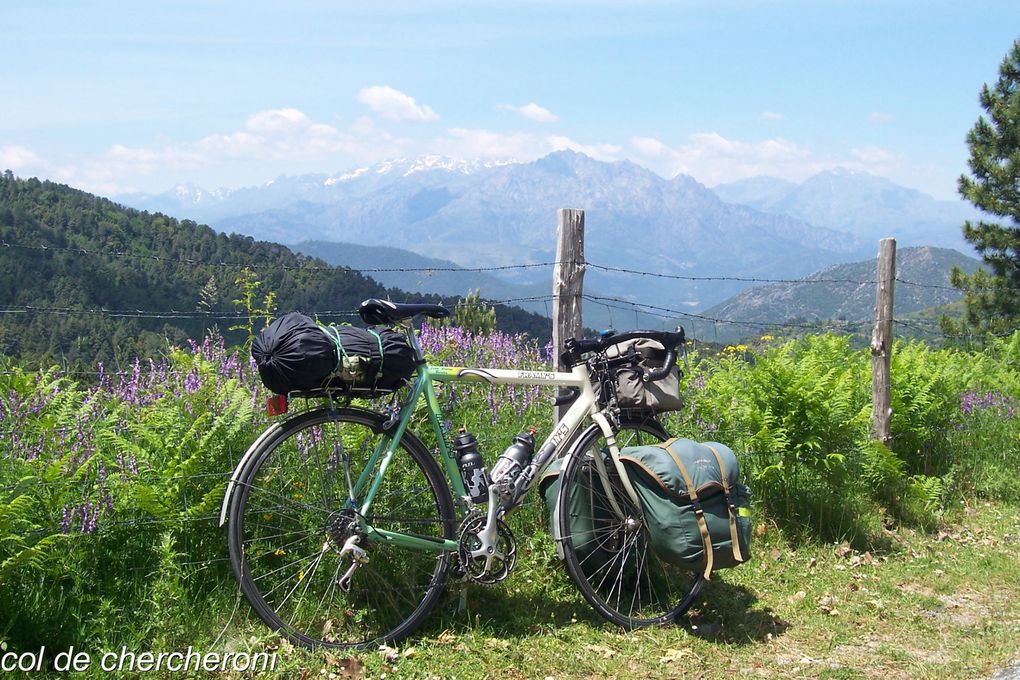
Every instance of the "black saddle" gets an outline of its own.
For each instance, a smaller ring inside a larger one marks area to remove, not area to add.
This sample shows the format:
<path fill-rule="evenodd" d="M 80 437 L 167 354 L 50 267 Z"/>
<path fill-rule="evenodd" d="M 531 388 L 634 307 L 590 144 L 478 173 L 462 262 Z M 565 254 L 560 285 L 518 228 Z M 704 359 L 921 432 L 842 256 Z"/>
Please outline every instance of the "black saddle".
<path fill-rule="evenodd" d="M 412 304 L 398 303 L 372 298 L 362 302 L 358 310 L 361 317 L 367 324 L 376 325 L 392 324 L 399 321 L 411 318 L 421 314 L 434 319 L 446 318 L 450 316 L 450 311 L 441 305 L 435 304 Z"/>

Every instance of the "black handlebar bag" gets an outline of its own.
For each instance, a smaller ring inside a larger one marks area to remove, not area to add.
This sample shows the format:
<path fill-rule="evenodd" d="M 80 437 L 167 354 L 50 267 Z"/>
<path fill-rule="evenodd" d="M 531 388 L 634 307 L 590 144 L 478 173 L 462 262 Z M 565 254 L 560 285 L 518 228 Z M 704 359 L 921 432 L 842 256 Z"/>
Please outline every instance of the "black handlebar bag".
<path fill-rule="evenodd" d="M 625 365 L 615 369 L 615 386 L 618 406 L 622 409 L 656 413 L 681 410 L 683 403 L 680 395 L 679 376 L 679 367 L 674 363 L 666 376 L 656 381 L 644 381 L 643 376 L 648 370 L 660 368 L 664 365 L 668 352 L 662 344 L 649 338 L 635 338 L 609 346 L 605 351 L 607 359 L 630 357 L 631 361 Z"/>

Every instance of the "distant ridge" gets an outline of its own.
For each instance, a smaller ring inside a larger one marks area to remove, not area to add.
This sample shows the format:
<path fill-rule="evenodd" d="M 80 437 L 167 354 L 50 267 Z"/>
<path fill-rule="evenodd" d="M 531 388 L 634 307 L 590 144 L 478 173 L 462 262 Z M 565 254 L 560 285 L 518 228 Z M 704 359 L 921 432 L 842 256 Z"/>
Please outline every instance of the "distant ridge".
<path fill-rule="evenodd" d="M 740 321 L 751 325 L 697 322 L 690 325 L 704 339 L 728 342 L 773 331 L 768 324 L 807 324 L 818 321 L 840 320 L 847 321 L 868 321 L 874 317 L 876 262 L 872 260 L 830 266 L 804 277 L 803 282 L 767 284 L 750 288 L 729 299 L 702 312 L 704 316 L 716 319 Z M 920 286 L 899 282 L 895 284 L 895 315 L 902 316 L 936 306 L 950 304 L 963 298 L 959 291 L 949 289 L 949 275 L 954 265 L 969 273 L 979 268 L 980 261 L 950 249 L 930 247 L 908 247 L 897 249 L 897 278 Z"/>
<path fill-rule="evenodd" d="M 102 360 L 110 366 L 166 352 L 169 343 L 181 344 L 188 338 L 201 338 L 206 328 L 215 324 L 231 342 L 244 341 L 245 335 L 227 328 L 243 322 L 233 301 L 244 296 L 237 278 L 245 266 L 253 269 L 262 284 L 256 297 L 275 292 L 277 312 L 339 313 L 320 317 L 323 322 L 360 321 L 348 315 L 367 297 L 388 297 L 395 300 L 455 303 L 460 296 L 427 296 L 387 287 L 351 269 L 330 267 L 325 261 L 296 254 L 286 247 L 234 234 L 227 236 L 197 223 L 125 208 L 108 200 L 53 182 L 15 178 L 10 172 L 0 175 L 0 240 L 9 246 L 0 248 L 0 301 L 11 313 L 0 315 L 0 354 L 44 363 L 89 364 Z M 552 334 L 549 320 L 516 308 L 500 308 L 496 318 L 501 330 L 528 333 L 541 341 Z"/>
<path fill-rule="evenodd" d="M 971 254 L 972 248 L 962 237 L 963 221 L 979 215 L 973 207 L 961 201 L 938 200 L 922 192 L 895 184 L 889 180 L 862 172 L 844 169 L 835 169 L 818 173 L 799 184 L 772 177 L 756 177 L 717 186 L 712 189 L 725 201 L 747 205 L 767 213 L 787 215 L 823 227 L 848 232 L 872 244 L 887 236 L 896 237 L 899 247 L 927 245 L 952 248 Z"/>

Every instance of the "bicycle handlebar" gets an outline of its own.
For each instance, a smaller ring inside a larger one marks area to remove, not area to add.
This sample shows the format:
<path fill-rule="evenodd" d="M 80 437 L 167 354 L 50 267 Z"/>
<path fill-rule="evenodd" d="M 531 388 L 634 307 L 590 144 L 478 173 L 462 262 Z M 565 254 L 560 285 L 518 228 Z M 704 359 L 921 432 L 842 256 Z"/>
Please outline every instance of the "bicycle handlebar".
<path fill-rule="evenodd" d="M 564 351 L 561 358 L 568 365 L 574 365 L 579 362 L 583 354 L 602 351 L 612 345 L 638 338 L 647 338 L 661 343 L 666 349 L 667 354 L 662 367 L 643 372 L 642 377 L 643 382 L 652 382 L 660 380 L 668 375 L 676 359 L 677 348 L 683 345 L 686 341 L 684 329 L 679 325 L 676 332 L 641 330 L 634 330 L 599 338 L 583 339 L 575 339 L 571 338 L 564 341 Z"/>

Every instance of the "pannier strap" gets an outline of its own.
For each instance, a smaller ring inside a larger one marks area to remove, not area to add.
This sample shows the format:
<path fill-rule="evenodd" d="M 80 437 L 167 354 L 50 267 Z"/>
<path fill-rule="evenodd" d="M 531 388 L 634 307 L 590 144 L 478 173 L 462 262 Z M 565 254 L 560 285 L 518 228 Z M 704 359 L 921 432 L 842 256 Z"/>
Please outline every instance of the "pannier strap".
<path fill-rule="evenodd" d="M 697 519 L 706 555 L 706 566 L 704 572 L 704 579 L 709 580 L 713 567 L 714 555 L 711 537 L 704 516 L 704 512 L 700 502 L 692 479 L 686 467 L 675 453 L 671 450 L 670 445 L 679 439 L 673 438 L 658 445 L 670 455 L 683 477 L 688 490 Z"/>
<path fill-rule="evenodd" d="M 708 444 L 703 444 L 712 451 L 716 459 L 720 468 L 725 497 L 727 502 L 733 557 L 737 563 L 743 563 L 745 558 L 742 555 L 739 545 L 738 534 L 736 520 L 736 509 L 732 500 L 730 489 L 727 478 L 727 471 L 722 458 L 716 449 Z"/>

